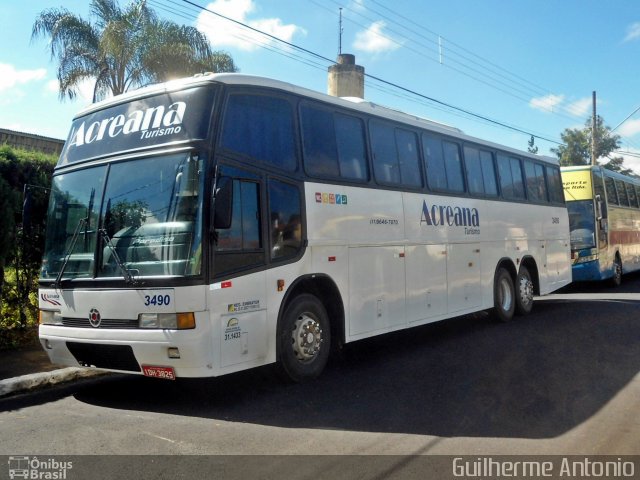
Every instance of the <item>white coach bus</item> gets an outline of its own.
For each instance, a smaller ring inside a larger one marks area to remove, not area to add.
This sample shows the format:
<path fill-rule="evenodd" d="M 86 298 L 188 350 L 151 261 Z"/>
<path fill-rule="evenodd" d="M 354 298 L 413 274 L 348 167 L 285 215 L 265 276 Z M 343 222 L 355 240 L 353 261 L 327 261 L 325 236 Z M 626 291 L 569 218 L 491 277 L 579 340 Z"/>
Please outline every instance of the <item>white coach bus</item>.
<path fill-rule="evenodd" d="M 216 74 L 146 88 L 91 106 L 76 117 L 54 174 L 39 292 L 41 342 L 53 362 L 164 378 L 216 376 L 275 362 L 295 381 L 315 377 L 324 369 L 332 346 L 489 308 L 503 321 L 531 311 L 534 294 L 544 295 L 571 282 L 568 217 L 557 162 L 465 136 L 459 130 L 374 105 L 331 97 L 277 81 L 235 74 Z"/>

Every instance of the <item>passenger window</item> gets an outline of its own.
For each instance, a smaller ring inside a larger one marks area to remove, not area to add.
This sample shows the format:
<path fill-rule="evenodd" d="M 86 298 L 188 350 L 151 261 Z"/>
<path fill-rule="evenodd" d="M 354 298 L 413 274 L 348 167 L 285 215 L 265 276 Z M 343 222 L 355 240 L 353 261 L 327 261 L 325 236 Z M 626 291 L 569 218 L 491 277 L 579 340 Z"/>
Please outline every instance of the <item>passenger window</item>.
<path fill-rule="evenodd" d="M 292 108 L 288 101 L 282 98 L 257 95 L 235 94 L 229 96 L 224 117 L 224 122 L 222 130 L 222 146 L 230 150 L 287 171 L 296 171 L 297 163 L 295 149 L 293 119 Z"/>
<path fill-rule="evenodd" d="M 461 158 L 459 145 L 455 143 L 444 141 L 443 144 L 448 190 L 456 192 L 465 192 Z"/>
<path fill-rule="evenodd" d="M 362 180 L 368 180 L 368 172 L 364 130 L 363 122 L 358 118 L 340 114 L 334 114 L 335 126 L 335 132 L 338 151 L 338 155 L 340 171 L 340 176 L 345 179 Z"/>
<path fill-rule="evenodd" d="M 480 156 L 485 192 L 486 195 L 494 196 L 498 196 L 498 191 L 497 187 L 495 167 L 493 159 L 493 153 L 485 151 L 481 151 Z"/>
<path fill-rule="evenodd" d="M 484 186 L 484 182 L 482 176 L 482 169 L 480 161 L 480 153 L 478 149 L 466 146 L 464 148 L 465 163 L 467 176 L 467 181 L 469 192 L 473 194 L 479 194 L 484 195 L 485 191 Z"/>
<path fill-rule="evenodd" d="M 621 180 L 615 180 L 616 188 L 618 196 L 619 205 L 622 206 L 628 207 L 629 205 L 629 201 L 625 187 L 625 183 Z"/>
<path fill-rule="evenodd" d="M 525 171 L 525 175 L 527 182 L 527 191 L 529 200 L 537 202 L 542 202 L 547 200 L 545 179 L 544 174 L 544 168 L 542 165 L 526 160 L 524 161 Z"/>
<path fill-rule="evenodd" d="M 298 188 L 293 185 L 275 180 L 269 180 L 269 197 L 270 219 L 271 259 L 276 260 L 290 258 L 297 255 L 302 245 L 301 197 Z"/>
<path fill-rule="evenodd" d="M 435 190 L 447 190 L 447 182 L 442 143 L 440 139 L 432 136 L 423 135 L 422 138 L 423 147 L 425 155 L 425 167 L 427 178 L 428 187 Z"/>
<path fill-rule="evenodd" d="M 614 179 L 610 178 L 612 177 L 605 176 L 605 185 L 607 196 L 608 202 L 615 205 L 618 205 L 618 196 L 616 190 Z"/>
<path fill-rule="evenodd" d="M 310 107 L 304 105 L 301 109 L 301 121 L 303 144 L 305 169 L 311 175 L 324 177 L 328 176 L 339 177 L 339 170 L 333 114 L 328 111 Z"/>
<path fill-rule="evenodd" d="M 374 121 L 370 121 L 370 126 L 372 149 L 373 156 L 374 174 L 377 181 L 381 183 L 392 184 L 399 184 L 401 180 L 398 158 L 393 127 Z"/>
<path fill-rule="evenodd" d="M 629 183 L 625 183 L 626 188 L 630 206 L 634 208 L 638 208 L 638 201 L 635 190 L 633 185 Z"/>
<path fill-rule="evenodd" d="M 364 130 L 362 121 L 358 118 L 336 113 L 304 104 L 301 108 L 301 123 L 305 169 L 309 175 L 321 177 L 339 177 L 350 180 L 366 180 L 368 176 Z"/>
<path fill-rule="evenodd" d="M 468 188 L 470 193 L 475 194 L 493 196 L 497 196 L 497 186 L 495 176 L 495 168 L 493 162 L 493 157 L 491 153 L 486 151 L 481 151 L 475 148 L 465 145 L 464 149 Z"/>
<path fill-rule="evenodd" d="M 564 196 L 560 172 L 557 167 L 546 166 L 547 177 L 549 192 L 549 198 L 552 203 L 564 203 Z"/>
<path fill-rule="evenodd" d="M 503 198 L 508 199 L 525 199 L 524 187 L 522 179 L 522 169 L 520 165 L 520 160 L 516 158 L 498 154 L 497 158 L 501 189 Z"/>
<path fill-rule="evenodd" d="M 401 180 L 403 185 L 418 187 L 422 186 L 421 172 L 420 172 L 418 148 L 416 134 L 413 132 L 397 128 L 395 131 L 397 149 L 400 168 Z"/>

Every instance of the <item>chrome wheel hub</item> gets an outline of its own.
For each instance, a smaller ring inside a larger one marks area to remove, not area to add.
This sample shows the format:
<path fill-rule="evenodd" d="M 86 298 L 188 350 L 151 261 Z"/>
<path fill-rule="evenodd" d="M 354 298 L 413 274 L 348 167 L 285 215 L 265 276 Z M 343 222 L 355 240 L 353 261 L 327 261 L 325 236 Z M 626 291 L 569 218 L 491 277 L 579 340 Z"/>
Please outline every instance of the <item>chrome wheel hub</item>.
<path fill-rule="evenodd" d="M 318 322 L 314 319 L 306 314 L 301 314 L 295 322 L 292 332 L 292 340 L 293 350 L 298 360 L 306 362 L 313 360 L 318 355 L 323 341 L 322 335 L 323 331 Z"/>
<path fill-rule="evenodd" d="M 533 283 L 528 279 L 524 277 L 520 279 L 519 286 L 519 292 L 522 303 L 526 305 L 530 304 L 533 300 L 534 292 Z"/>

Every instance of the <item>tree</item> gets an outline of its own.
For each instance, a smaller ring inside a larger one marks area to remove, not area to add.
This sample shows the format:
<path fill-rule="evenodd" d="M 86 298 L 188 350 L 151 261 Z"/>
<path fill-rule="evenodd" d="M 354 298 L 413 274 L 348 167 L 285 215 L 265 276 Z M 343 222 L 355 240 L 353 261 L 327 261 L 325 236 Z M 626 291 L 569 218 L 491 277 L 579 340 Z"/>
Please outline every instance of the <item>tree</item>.
<path fill-rule="evenodd" d="M 565 129 L 561 136 L 563 144 L 558 147 L 550 150 L 558 157 L 561 166 L 582 165 L 587 165 L 591 163 L 591 140 L 592 136 L 591 117 L 586 121 L 583 129 Z M 596 158 L 605 168 L 627 174 L 633 172 L 623 166 L 623 158 L 618 156 L 613 156 L 613 151 L 620 149 L 620 136 L 611 133 L 611 129 L 605 125 L 601 116 L 597 116 L 595 133 L 596 137 Z M 602 159 L 608 159 L 608 162 L 602 163 Z"/>
<path fill-rule="evenodd" d="M 14 196 L 10 186 L 1 176 L 0 179 L 0 230 L 2 233 L 0 236 L 0 312 L 1 310 L 3 296 L 5 267 L 13 252 L 13 246 L 15 239 L 15 205 Z"/>
<path fill-rule="evenodd" d="M 213 50 L 206 36 L 194 27 L 182 26 L 170 21 L 159 20 L 157 16 L 147 5 L 147 0 L 134 0 L 124 9 L 119 8 L 118 0 L 92 0 L 90 6 L 93 23 L 74 14 L 63 8 L 54 8 L 41 11 L 32 28 L 32 40 L 41 37 L 48 37 L 50 41 L 51 57 L 58 59 L 59 98 L 75 98 L 83 81 L 94 81 L 93 98 L 94 102 L 111 94 L 115 96 L 137 87 L 178 77 L 207 71 L 216 72 L 232 72 L 236 70 L 233 60 L 228 54 Z"/>

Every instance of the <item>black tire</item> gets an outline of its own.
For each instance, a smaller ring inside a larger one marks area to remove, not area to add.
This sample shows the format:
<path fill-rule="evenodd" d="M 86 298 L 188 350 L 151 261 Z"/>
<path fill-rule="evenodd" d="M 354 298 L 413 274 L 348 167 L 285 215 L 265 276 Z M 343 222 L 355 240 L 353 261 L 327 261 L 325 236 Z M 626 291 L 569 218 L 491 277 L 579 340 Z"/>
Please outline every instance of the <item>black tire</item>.
<path fill-rule="evenodd" d="M 515 290 L 512 277 L 506 269 L 501 267 L 496 272 L 494 279 L 494 304 L 493 313 L 495 318 L 502 322 L 508 322 L 513 318 L 515 310 L 516 298 Z"/>
<path fill-rule="evenodd" d="M 613 264 L 613 275 L 610 280 L 610 285 L 615 288 L 619 287 L 622 282 L 622 263 L 620 257 L 616 254 Z"/>
<path fill-rule="evenodd" d="M 323 305 L 315 296 L 308 294 L 302 294 L 294 299 L 287 305 L 278 327 L 278 364 L 282 373 L 289 379 L 295 382 L 299 382 L 318 377 L 326 366 L 331 348 L 331 332 L 329 318 Z"/>
<path fill-rule="evenodd" d="M 530 313 L 533 307 L 534 287 L 531 276 L 528 270 L 525 266 L 521 266 L 517 277 L 515 286 L 516 302 L 516 315 L 526 315 Z"/>

